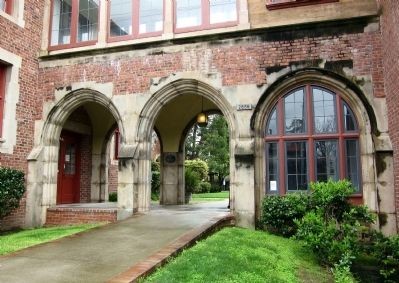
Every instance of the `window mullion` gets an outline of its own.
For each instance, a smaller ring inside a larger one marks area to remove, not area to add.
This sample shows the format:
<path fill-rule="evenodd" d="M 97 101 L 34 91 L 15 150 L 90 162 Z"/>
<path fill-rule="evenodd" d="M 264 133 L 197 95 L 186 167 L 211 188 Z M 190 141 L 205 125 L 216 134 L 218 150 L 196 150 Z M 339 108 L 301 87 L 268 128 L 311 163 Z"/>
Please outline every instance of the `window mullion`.
<path fill-rule="evenodd" d="M 139 0 L 131 0 L 133 1 L 132 6 L 132 34 L 134 38 L 137 38 L 139 34 L 139 13 L 140 5 Z"/>
<path fill-rule="evenodd" d="M 343 113 L 342 108 L 342 103 L 340 98 L 337 94 L 336 96 L 337 114 L 338 133 L 339 135 L 339 157 L 338 155 L 339 161 L 338 159 L 339 167 L 339 178 L 342 179 L 346 178 L 346 174 L 345 155 L 345 148 L 343 132 L 344 132 L 343 125 L 343 121 L 342 117 Z"/>
<path fill-rule="evenodd" d="M 72 3 L 72 13 L 71 18 L 70 43 L 68 44 L 76 44 L 77 42 L 77 32 L 78 24 L 79 6 L 79 1 L 81 0 L 73 0 Z"/>
<path fill-rule="evenodd" d="M 201 26 L 204 28 L 208 28 L 210 25 L 210 0 L 202 0 L 201 4 L 202 20 Z"/>
<path fill-rule="evenodd" d="M 279 136 L 278 145 L 278 160 L 283 162 L 279 162 L 279 173 L 278 171 L 279 178 L 278 182 L 279 190 L 279 194 L 283 196 L 286 192 L 286 184 L 285 170 L 286 166 L 285 147 L 285 143 L 283 138 L 284 134 L 284 120 L 285 114 L 284 105 L 283 103 L 284 99 L 280 99 L 277 104 L 276 111 L 277 109 L 277 135 Z"/>
<path fill-rule="evenodd" d="M 305 110 L 307 114 L 307 127 L 306 127 L 309 138 L 308 141 L 308 173 L 309 181 L 314 181 L 316 180 L 315 175 L 315 163 L 314 140 L 313 136 L 314 130 L 313 104 L 312 91 L 311 85 L 307 85 L 305 89 L 305 104 L 306 106 Z"/>

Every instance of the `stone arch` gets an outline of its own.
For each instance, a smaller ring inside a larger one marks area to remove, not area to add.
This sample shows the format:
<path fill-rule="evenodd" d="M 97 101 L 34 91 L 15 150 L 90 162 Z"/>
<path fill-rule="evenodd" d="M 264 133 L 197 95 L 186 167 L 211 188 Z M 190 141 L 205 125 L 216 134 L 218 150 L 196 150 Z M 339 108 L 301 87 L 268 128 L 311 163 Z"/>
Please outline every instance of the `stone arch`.
<path fill-rule="evenodd" d="M 358 122 L 359 132 L 362 185 L 363 201 L 371 210 L 378 214 L 385 213 L 392 214 L 393 212 L 389 210 L 388 195 L 393 194 L 393 182 L 391 168 L 383 174 L 379 172 L 377 162 L 380 156 L 384 156 L 385 160 L 389 165 L 392 161 L 392 149 L 389 137 L 387 133 L 380 130 L 379 125 L 385 123 L 383 113 L 378 113 L 379 109 L 374 105 L 371 99 L 373 94 L 366 95 L 355 83 L 345 78 L 338 74 L 323 69 L 313 68 L 307 68 L 294 71 L 283 76 L 278 79 L 271 85 L 268 88 L 259 100 L 251 119 L 251 127 L 255 134 L 255 146 L 256 150 L 255 167 L 255 183 L 259 185 L 255 188 L 257 203 L 257 217 L 260 213 L 260 201 L 265 194 L 265 174 L 266 170 L 265 159 L 265 151 L 263 138 L 267 117 L 278 99 L 289 90 L 296 86 L 307 83 L 314 83 L 332 90 L 338 93 L 348 104 L 351 108 Z M 384 229 L 389 233 L 392 229 L 394 215 L 391 215 L 391 221 L 385 226 L 379 223 L 380 228 Z M 381 195 L 386 195 L 385 202 L 381 201 Z"/>
<path fill-rule="evenodd" d="M 186 94 L 202 96 L 217 106 L 226 119 L 229 127 L 230 141 L 230 148 L 231 156 L 233 156 L 234 140 L 237 130 L 237 123 L 233 108 L 221 92 L 210 84 L 201 80 L 186 78 L 179 78 L 159 87 L 151 96 L 143 108 L 139 117 L 136 135 L 136 140 L 138 149 L 135 170 L 137 170 L 135 182 L 137 186 L 138 198 L 137 198 L 138 211 L 145 211 L 149 209 L 150 185 L 146 180 L 150 173 L 150 161 L 151 133 L 157 118 L 163 106 L 177 97 Z M 234 158 L 232 158 L 230 168 L 234 167 Z M 184 194 L 180 200 L 184 199 Z M 183 178 L 181 175 L 179 178 Z"/>
<path fill-rule="evenodd" d="M 118 110 L 110 98 L 100 92 L 90 89 L 78 89 L 68 93 L 54 105 L 44 119 L 40 134 L 40 138 L 28 158 L 28 188 L 26 220 L 26 226 L 41 226 L 45 221 L 47 208 L 56 204 L 59 143 L 59 138 L 64 125 L 70 115 L 79 107 L 87 103 L 94 103 L 100 105 L 112 115 L 116 122 L 120 130 L 122 140 L 123 140 L 125 131 L 120 114 Z"/>

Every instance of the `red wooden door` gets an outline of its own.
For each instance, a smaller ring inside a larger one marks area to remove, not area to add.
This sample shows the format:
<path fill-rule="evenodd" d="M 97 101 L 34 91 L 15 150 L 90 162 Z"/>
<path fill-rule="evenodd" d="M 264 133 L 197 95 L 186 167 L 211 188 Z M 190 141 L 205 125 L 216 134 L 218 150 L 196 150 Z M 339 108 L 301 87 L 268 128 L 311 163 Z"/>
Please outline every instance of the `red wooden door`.
<path fill-rule="evenodd" d="M 63 131 L 60 138 L 60 150 L 59 154 L 58 175 L 57 202 L 58 204 L 77 203 L 80 201 L 80 163 L 79 140 L 79 136 L 72 133 L 67 132 Z"/>

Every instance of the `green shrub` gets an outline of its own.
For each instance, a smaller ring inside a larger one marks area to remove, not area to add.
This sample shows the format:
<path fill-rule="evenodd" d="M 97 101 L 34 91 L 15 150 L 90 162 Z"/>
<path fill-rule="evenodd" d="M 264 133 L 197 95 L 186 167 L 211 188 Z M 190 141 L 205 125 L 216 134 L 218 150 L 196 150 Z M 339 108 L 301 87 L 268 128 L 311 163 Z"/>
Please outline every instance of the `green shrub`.
<path fill-rule="evenodd" d="M 197 193 L 209 193 L 211 189 L 211 184 L 208 182 L 204 182 L 202 180 L 199 184 L 198 188 L 197 188 L 192 192 Z"/>
<path fill-rule="evenodd" d="M 117 202 L 117 192 L 112 192 L 110 193 L 109 194 L 109 202 Z"/>
<path fill-rule="evenodd" d="M 321 211 L 326 219 L 328 218 L 332 218 L 340 220 L 342 219 L 343 214 L 349 210 L 351 206 L 347 198 L 353 194 L 354 190 L 350 182 L 346 180 L 334 181 L 330 179 L 326 182 L 318 182 L 310 184 L 311 188 L 311 196 L 312 206 Z"/>
<path fill-rule="evenodd" d="M 379 237 L 379 240 L 375 241 L 373 252 L 373 254 L 379 262 L 381 267 L 380 274 L 385 278 L 386 282 L 398 282 L 399 276 L 399 235 L 395 235 L 388 238 L 383 236 Z"/>
<path fill-rule="evenodd" d="M 195 171 L 189 168 L 186 168 L 185 173 L 185 190 L 186 194 L 192 193 L 197 190 L 198 190 L 201 179 L 200 180 L 200 175 Z"/>
<path fill-rule="evenodd" d="M 199 177 L 200 180 L 206 180 L 208 176 L 208 166 L 206 162 L 202 160 L 198 159 L 194 159 L 196 160 L 185 160 L 185 167 L 187 171 L 188 169 L 197 173 Z"/>
<path fill-rule="evenodd" d="M 223 190 L 223 187 L 217 184 L 213 183 L 211 185 L 210 191 L 211 193 L 220 192 Z"/>
<path fill-rule="evenodd" d="M 152 171 L 151 188 L 151 199 L 154 200 L 159 200 L 160 190 L 160 181 L 161 183 L 160 176 L 160 172 L 158 171 Z"/>
<path fill-rule="evenodd" d="M 295 222 L 296 219 L 301 219 L 305 214 L 310 209 L 309 196 L 304 194 L 289 194 L 285 196 L 280 196 L 274 195 L 265 197 L 262 203 L 262 208 L 261 225 L 268 230 L 273 233 L 285 236 L 291 236 L 295 234 L 297 229 L 297 225 Z"/>
<path fill-rule="evenodd" d="M 151 170 L 152 174 L 151 183 L 151 200 L 157 201 L 158 199 L 159 201 L 160 191 L 160 181 L 161 183 L 160 176 L 160 163 L 156 161 L 151 161 Z"/>
<path fill-rule="evenodd" d="M 0 219 L 10 214 L 13 210 L 19 206 L 19 203 L 25 191 L 24 173 L 21 171 L 9 168 L 0 167 Z"/>
<path fill-rule="evenodd" d="M 370 228 L 368 228 L 373 221 L 373 217 L 365 206 L 353 206 L 349 203 L 347 198 L 353 191 L 349 182 L 345 181 L 329 181 L 325 183 L 312 183 L 311 188 L 312 192 L 311 197 L 311 202 L 313 206 L 312 211 L 308 212 L 302 219 L 295 221 L 298 226 L 296 237 L 305 241 L 307 245 L 318 257 L 321 262 L 329 266 L 333 266 L 339 264 L 340 268 L 349 268 L 353 260 L 358 254 L 361 248 L 362 233 Z"/>

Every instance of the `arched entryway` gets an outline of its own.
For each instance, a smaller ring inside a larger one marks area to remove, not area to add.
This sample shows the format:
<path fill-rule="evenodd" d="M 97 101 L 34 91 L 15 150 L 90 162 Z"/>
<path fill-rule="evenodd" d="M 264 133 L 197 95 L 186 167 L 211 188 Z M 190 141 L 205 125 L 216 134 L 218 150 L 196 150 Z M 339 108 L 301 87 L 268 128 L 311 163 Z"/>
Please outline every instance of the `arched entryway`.
<path fill-rule="evenodd" d="M 234 151 L 236 139 L 237 123 L 233 108 L 220 91 L 205 82 L 192 79 L 179 79 L 166 84 L 155 92 L 148 101 L 141 112 L 136 137 L 138 144 L 140 158 L 136 159 L 136 180 L 138 195 L 136 200 L 139 211 L 145 211 L 149 209 L 150 201 L 150 183 L 144 180 L 150 175 L 151 141 L 152 129 L 156 128 L 162 142 L 161 164 L 162 176 L 161 186 L 162 194 L 162 204 L 184 204 L 184 147 L 181 142 L 184 141 L 187 129 L 201 110 L 208 111 L 217 111 L 223 114 L 228 124 L 230 137 L 230 159 L 231 209 L 235 212 L 242 210 L 251 210 L 251 208 L 237 206 L 237 199 L 249 197 L 244 192 L 237 194 L 235 179 L 235 172 L 236 164 L 234 156 Z M 253 218 L 247 221 L 253 223 Z"/>
<path fill-rule="evenodd" d="M 46 216 L 46 209 L 57 204 L 83 203 L 100 202 L 107 200 L 108 190 L 107 178 L 108 174 L 109 142 L 113 131 L 118 127 L 123 140 L 124 129 L 119 113 L 111 99 L 99 92 L 88 89 L 78 89 L 67 94 L 52 107 L 45 120 L 38 143 L 29 156 L 29 167 L 28 184 L 30 188 L 27 200 L 27 226 L 36 226 L 44 223 Z"/>

